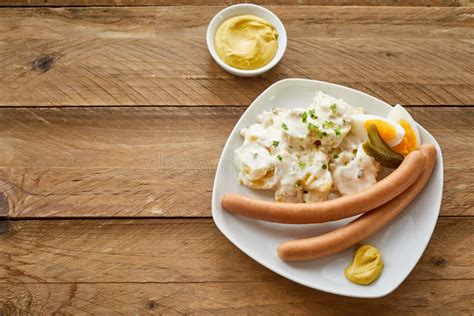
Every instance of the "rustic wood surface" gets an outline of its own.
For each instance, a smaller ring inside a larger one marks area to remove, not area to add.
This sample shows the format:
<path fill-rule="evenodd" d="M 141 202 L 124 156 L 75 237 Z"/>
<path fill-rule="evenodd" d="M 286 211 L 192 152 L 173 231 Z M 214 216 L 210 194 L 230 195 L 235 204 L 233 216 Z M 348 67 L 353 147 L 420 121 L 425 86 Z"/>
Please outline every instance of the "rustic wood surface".
<path fill-rule="evenodd" d="M 303 315 L 365 315 L 369 312 L 376 315 L 472 315 L 472 301 L 474 297 L 472 290 L 472 280 L 457 280 L 415 281 L 407 280 L 390 295 L 383 298 L 368 300 L 344 298 L 312 290 L 281 278 L 277 281 L 265 281 L 174 283 L 58 283 L 45 284 L 41 283 L 0 285 L 0 303 L 5 314 L 12 315 L 33 313 L 42 314 L 56 313 L 69 315 L 82 314 L 98 315 L 119 313 L 126 315 L 134 314 L 195 315 L 279 315 L 284 314 Z"/>
<path fill-rule="evenodd" d="M 7 0 L 0 3 L 0 314 L 175 314 L 403 314 L 474 315 L 474 158 L 474 2 L 470 0 L 340 0 L 258 0 L 278 14 L 286 26 L 289 39 L 286 55 L 277 67 L 260 78 L 240 79 L 223 72 L 210 58 L 204 40 L 207 23 L 222 6 L 243 1 L 222 0 Z M 407 280 L 393 293 L 383 298 L 367 300 L 341 297 L 309 289 L 289 281 L 260 266 L 232 245 L 216 228 L 210 217 L 210 202 L 215 167 L 228 134 L 249 103 L 271 83 L 292 76 L 336 82 L 364 91 L 388 102 L 405 104 L 416 120 L 435 136 L 443 149 L 445 179 L 441 215 L 427 249 Z"/>
<path fill-rule="evenodd" d="M 194 107 L 190 108 L 166 107 L 99 107 L 89 108 L 76 107 L 72 108 L 0 108 L 0 171 L 0 185 L 5 203 L 4 207 L 12 217 L 149 216 L 210 216 L 210 201 L 215 169 L 223 146 L 232 128 L 245 109 L 241 107 Z M 442 147 L 445 161 L 445 183 L 442 215 L 474 215 L 474 166 L 472 134 L 474 123 L 474 107 L 446 107 L 432 108 L 416 107 L 409 109 L 416 120 L 430 131 L 437 139 Z M 230 163 L 228 170 L 234 171 Z"/>
<path fill-rule="evenodd" d="M 428 7 L 439 6 L 451 7 L 464 6 L 472 6 L 472 0 L 300 0 L 296 1 L 292 0 L 257 0 L 253 1 L 239 0 L 146 0 L 55 0 L 4 0 L 1 5 L 8 6 L 158 6 L 162 5 L 166 6 L 173 5 L 229 5 L 248 2 L 256 4 L 265 5 L 327 5 L 334 6 L 338 5 L 353 6 L 424 6 Z"/>
<path fill-rule="evenodd" d="M 153 311 L 175 313 L 276 313 L 307 313 L 318 312 L 343 313 L 368 310 L 378 313 L 390 306 L 393 313 L 401 312 L 470 313 L 474 296 L 472 263 L 474 259 L 472 249 L 474 240 L 472 232 L 473 218 L 444 217 L 439 220 L 432 239 L 425 253 L 415 269 L 400 288 L 385 298 L 373 300 L 357 300 L 321 293 L 290 282 L 264 268 L 241 253 L 218 232 L 211 219 L 165 220 L 79 220 L 69 221 L 45 220 L 10 222 L 0 240 L 6 247 L 0 254 L 0 271 L 5 277 L 0 282 L 0 303 L 4 312 L 51 311 L 74 313 L 84 311 L 105 312 L 120 311 L 125 313 Z"/>
<path fill-rule="evenodd" d="M 0 22 L 0 42 L 4 43 L 0 49 L 0 106 L 157 105 L 247 105 L 270 84 L 283 78 L 294 77 L 312 78 L 339 83 L 367 92 L 388 102 L 409 105 L 474 105 L 474 69 L 473 65 L 474 7 L 445 8 L 401 7 L 356 7 L 276 6 L 270 8 L 277 13 L 285 24 L 289 39 L 287 52 L 280 64 L 262 77 L 251 79 L 237 78 L 221 70 L 209 55 L 204 39 L 207 26 L 211 18 L 221 7 L 108 7 L 1 9 Z"/>
<path fill-rule="evenodd" d="M 31 220 L 11 221 L 3 228 L 4 232 L 0 238 L 4 247 L 0 255 L 0 275 L 4 275 L 0 283 L 74 283 L 159 282 L 207 282 L 274 281 L 282 278 L 250 259 L 229 242 L 215 227 L 211 218 L 200 219 L 149 219 Z M 474 239 L 472 232 L 474 225 L 474 217 L 440 217 L 432 239 L 422 258 L 409 278 L 416 281 L 438 280 L 474 280 L 474 272 L 472 268 Z"/>

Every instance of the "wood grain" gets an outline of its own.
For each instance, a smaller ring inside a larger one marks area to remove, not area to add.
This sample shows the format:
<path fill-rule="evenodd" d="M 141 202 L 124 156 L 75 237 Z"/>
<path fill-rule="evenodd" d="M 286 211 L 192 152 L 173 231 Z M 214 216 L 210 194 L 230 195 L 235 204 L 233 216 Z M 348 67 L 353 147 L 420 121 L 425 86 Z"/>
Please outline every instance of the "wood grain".
<path fill-rule="evenodd" d="M 300 0 L 256 0 L 259 4 L 277 3 L 269 8 L 280 16 L 287 29 L 289 40 L 286 54 L 280 65 L 262 77 L 248 79 L 236 78 L 219 69 L 209 56 L 204 39 L 207 23 L 222 6 L 242 1 L 228 0 L 71 0 L 6 0 L 0 7 L 0 215 L 41 220 L 0 220 L 0 315 L 35 314 L 343 314 L 474 314 L 474 233 L 474 175 L 473 144 L 474 107 L 453 107 L 474 105 L 474 10 L 472 0 Z M 413 106 L 444 106 L 409 108 L 414 117 L 436 137 L 444 151 L 445 181 L 441 215 L 427 249 L 408 279 L 393 293 L 384 298 L 369 300 L 345 298 L 312 290 L 289 281 L 260 266 L 233 246 L 215 227 L 209 217 L 214 171 L 227 136 L 247 105 L 271 83 L 291 76 L 336 82 L 359 89 L 389 102 Z M 125 219 L 129 217 L 192 217 L 185 219 Z M 63 220 L 50 217 L 96 217 L 92 219 Z M 8 8 L 4 6 L 34 6 L 30 8 Z M 441 6 L 469 6 L 445 9 Z"/>
<path fill-rule="evenodd" d="M 12 6 L 139 6 L 180 5 L 229 5 L 248 2 L 244 0 L 4 0 L 1 5 Z M 454 7 L 458 6 L 471 5 L 471 0 L 301 0 L 297 1 L 291 0 L 255 0 L 250 2 L 252 3 L 263 5 L 276 5 L 280 4 L 289 5 L 328 5 L 333 6 L 337 5 L 354 6 L 425 6 L 429 7 L 440 6 Z"/>
<path fill-rule="evenodd" d="M 293 283 L 267 270 L 236 249 L 216 228 L 210 219 L 162 220 L 70 220 L 0 221 L 9 225 L 5 233 L 0 234 L 0 272 L 3 277 L 0 281 L 0 314 L 86 313 L 105 313 L 118 312 L 130 314 L 156 313 L 173 314 L 205 313 L 222 314 L 272 314 L 277 313 L 310 314 L 317 310 L 319 314 L 357 314 L 367 310 L 379 314 L 389 309 L 392 314 L 407 313 L 469 314 L 473 311 L 472 301 L 474 297 L 473 278 L 473 217 L 463 218 L 440 218 L 431 241 L 421 260 L 409 277 L 395 292 L 382 299 L 364 300 L 341 297 L 313 290 Z"/>
<path fill-rule="evenodd" d="M 211 219 L 131 219 L 63 220 L 45 220 L 32 220 L 8 221 L 9 226 L 0 237 L 0 284 L 27 283 L 121 283 L 129 282 L 152 283 L 248 282 L 264 282 L 281 280 L 279 276 L 255 262 L 230 243 L 218 230 Z M 432 238 L 424 254 L 409 278 L 412 281 L 445 280 L 465 280 L 474 278 L 474 237 L 472 230 L 474 223 L 474 217 L 441 217 L 438 221 Z"/>
<path fill-rule="evenodd" d="M 115 313 L 133 315 L 155 314 L 166 315 L 210 314 L 227 315 L 271 315 L 280 314 L 303 315 L 365 315 L 369 314 L 384 315 L 417 314 L 424 315 L 471 315 L 474 311 L 472 304 L 474 297 L 474 291 L 471 280 L 461 281 L 406 281 L 393 293 L 383 298 L 364 300 L 337 296 L 309 289 L 281 278 L 277 281 L 267 282 L 236 282 L 202 283 L 138 284 L 134 283 L 120 284 L 46 284 L 0 285 L 0 311 L 7 315 L 40 314 L 111 314 Z"/>
<path fill-rule="evenodd" d="M 0 106 L 173 105 L 247 105 L 270 84 L 283 78 L 300 77 L 335 82 L 361 90 L 390 102 L 408 105 L 474 105 L 473 83 L 474 79 L 473 49 L 474 29 L 474 8 L 366 7 L 282 6 L 269 7 L 285 22 L 289 39 L 286 55 L 278 66 L 261 77 L 249 79 L 237 78 L 221 70 L 209 55 L 204 39 L 207 26 L 211 18 L 221 7 L 107 7 L 0 9 Z"/>
<path fill-rule="evenodd" d="M 245 109 L 240 107 L 158 108 L 84 108 L 0 108 L 0 190 L 5 201 L 4 206 L 12 217 L 143 216 L 209 216 L 214 172 L 225 141 L 232 128 Z M 474 124 L 474 108 L 410 108 L 413 117 L 437 138 L 442 148 L 445 165 L 445 182 L 442 215 L 474 215 L 474 185 L 471 180 L 474 174 L 472 131 Z M 237 177 L 231 162 L 228 162 L 230 177 Z"/>

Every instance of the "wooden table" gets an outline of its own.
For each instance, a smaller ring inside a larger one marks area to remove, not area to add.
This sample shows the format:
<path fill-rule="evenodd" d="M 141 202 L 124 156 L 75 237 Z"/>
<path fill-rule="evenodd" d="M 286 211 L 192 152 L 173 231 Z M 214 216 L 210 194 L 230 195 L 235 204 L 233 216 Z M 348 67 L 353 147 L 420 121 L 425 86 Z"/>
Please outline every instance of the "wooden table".
<path fill-rule="evenodd" d="M 149 313 L 273 314 L 404 313 L 469 314 L 474 312 L 474 184 L 474 7 L 470 0 L 338 0 L 334 2 L 324 0 L 280 1 L 268 6 L 285 22 L 289 39 L 286 55 L 275 69 L 259 78 L 241 79 L 222 71 L 210 57 L 203 37 L 212 15 L 233 1 L 145 0 L 5 0 L 0 11 L 0 294 L 0 314 Z M 300 286 L 265 269 L 234 247 L 215 227 L 211 218 L 210 201 L 216 164 L 228 134 L 249 103 L 271 83 L 287 77 L 310 78 L 333 82 L 359 89 L 393 104 L 402 103 L 440 142 L 445 160 L 445 185 L 441 215 L 427 250 L 407 280 L 393 293 L 384 298 L 367 300 L 339 297 Z"/>

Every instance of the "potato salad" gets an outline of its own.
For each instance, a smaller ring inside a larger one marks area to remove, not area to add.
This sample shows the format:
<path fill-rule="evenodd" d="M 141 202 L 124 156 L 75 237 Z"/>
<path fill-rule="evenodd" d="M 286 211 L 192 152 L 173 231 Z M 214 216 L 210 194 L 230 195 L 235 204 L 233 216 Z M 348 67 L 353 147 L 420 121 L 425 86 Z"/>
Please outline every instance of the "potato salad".
<path fill-rule="evenodd" d="M 352 106 L 340 99 L 335 98 L 319 91 L 308 109 L 296 108 L 290 109 L 276 108 L 258 116 L 258 122 L 241 130 L 241 135 L 244 139 L 242 146 L 235 150 L 235 160 L 239 173 L 239 180 L 242 185 L 254 189 L 266 189 L 275 191 L 275 200 L 281 202 L 316 202 L 343 195 L 352 194 L 365 189 L 377 182 L 377 175 L 381 168 L 376 160 L 361 148 L 366 136 L 353 132 L 358 130 L 359 125 L 364 126 L 362 109 Z"/>

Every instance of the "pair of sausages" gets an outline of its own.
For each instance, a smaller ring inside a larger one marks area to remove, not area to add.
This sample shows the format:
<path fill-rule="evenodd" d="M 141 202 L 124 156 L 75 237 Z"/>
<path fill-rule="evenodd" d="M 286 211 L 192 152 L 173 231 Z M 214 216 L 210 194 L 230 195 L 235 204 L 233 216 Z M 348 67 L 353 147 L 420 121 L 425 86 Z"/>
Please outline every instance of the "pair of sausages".
<path fill-rule="evenodd" d="M 287 261 L 294 261 L 314 259 L 334 254 L 344 250 L 354 245 L 375 233 L 390 221 L 412 202 L 428 182 L 436 162 L 436 148 L 432 145 L 426 144 L 421 146 L 419 151 L 414 151 L 407 155 L 401 165 L 388 176 L 373 186 L 358 193 L 333 200 L 310 204 L 286 203 L 267 202 L 255 200 L 236 194 L 228 194 L 223 197 L 222 204 L 228 211 L 256 219 L 282 223 L 318 223 L 340 219 L 367 212 L 352 222 L 331 232 L 315 237 L 298 240 L 287 241 L 280 246 L 277 252 L 281 259 Z"/>

